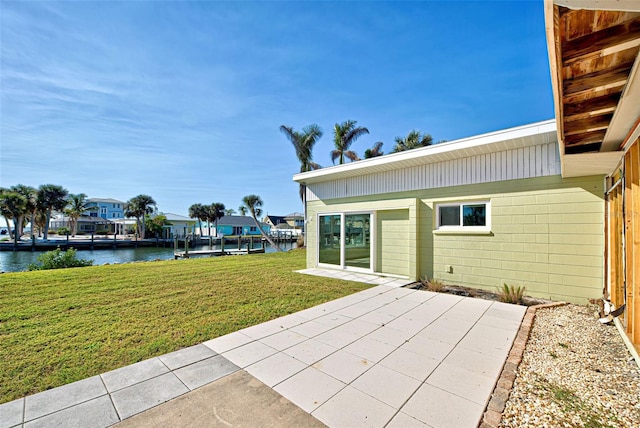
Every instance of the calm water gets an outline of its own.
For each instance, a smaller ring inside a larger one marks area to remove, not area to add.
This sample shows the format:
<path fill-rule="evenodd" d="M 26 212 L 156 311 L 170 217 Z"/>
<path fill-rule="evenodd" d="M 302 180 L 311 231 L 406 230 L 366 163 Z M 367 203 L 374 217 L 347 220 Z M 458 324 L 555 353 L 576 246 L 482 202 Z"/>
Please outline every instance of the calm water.
<path fill-rule="evenodd" d="M 101 265 L 107 263 L 125 263 L 135 261 L 165 260 L 174 258 L 173 252 L 173 248 L 140 247 L 142 248 L 125 248 L 114 250 L 77 250 L 77 258 L 94 260 L 94 265 Z M 42 254 L 42 252 L 19 251 L 15 252 L 9 251 L 0 251 L 0 271 L 10 272 L 21 271 L 25 271 L 30 263 L 35 263 L 38 255 Z M 285 251 L 296 247 L 296 243 L 288 243 L 279 245 Z M 231 249 L 237 248 L 237 245 L 230 244 L 226 244 L 224 248 Z M 274 249 L 267 245 L 266 252 L 274 252 Z M 194 249 L 209 249 L 209 246 L 201 246 Z M 255 248 L 259 248 L 259 244 L 256 243 Z M 214 246 L 214 249 L 219 249 L 219 246 Z"/>

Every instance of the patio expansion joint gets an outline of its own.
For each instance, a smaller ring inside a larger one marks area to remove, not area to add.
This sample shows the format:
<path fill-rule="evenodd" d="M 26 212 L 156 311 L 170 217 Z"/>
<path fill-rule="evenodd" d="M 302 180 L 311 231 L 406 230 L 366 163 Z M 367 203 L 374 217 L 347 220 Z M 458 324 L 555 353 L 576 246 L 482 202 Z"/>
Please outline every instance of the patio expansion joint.
<path fill-rule="evenodd" d="M 537 309 L 549 308 L 567 305 L 567 302 L 553 302 L 555 303 L 535 305 L 528 307 L 513 342 L 507 358 L 503 364 L 502 370 L 479 423 L 477 428 L 497 428 L 500 424 L 506 403 L 512 390 L 517 370 L 521 362 L 535 319 Z"/>

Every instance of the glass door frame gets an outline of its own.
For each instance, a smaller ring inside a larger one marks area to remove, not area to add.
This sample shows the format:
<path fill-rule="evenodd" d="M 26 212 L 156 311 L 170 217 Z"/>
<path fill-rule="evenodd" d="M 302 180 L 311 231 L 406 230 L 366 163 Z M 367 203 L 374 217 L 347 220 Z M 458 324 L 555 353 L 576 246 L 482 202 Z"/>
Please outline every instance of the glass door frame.
<path fill-rule="evenodd" d="M 344 211 L 336 212 L 336 211 L 316 213 L 316 234 L 317 238 L 316 247 L 316 266 L 333 269 L 340 269 L 348 271 L 367 273 L 375 273 L 376 260 L 375 260 L 377 236 L 376 231 L 376 218 L 375 211 L 366 210 L 360 211 Z M 370 247 L 370 268 L 365 268 L 353 267 L 345 265 L 346 235 L 346 226 L 345 217 L 348 215 L 357 215 L 359 214 L 368 214 L 370 225 L 369 235 Z M 320 262 L 320 248 L 321 230 L 322 224 L 319 217 L 326 216 L 332 216 L 340 216 L 340 263 L 339 265 Z"/>

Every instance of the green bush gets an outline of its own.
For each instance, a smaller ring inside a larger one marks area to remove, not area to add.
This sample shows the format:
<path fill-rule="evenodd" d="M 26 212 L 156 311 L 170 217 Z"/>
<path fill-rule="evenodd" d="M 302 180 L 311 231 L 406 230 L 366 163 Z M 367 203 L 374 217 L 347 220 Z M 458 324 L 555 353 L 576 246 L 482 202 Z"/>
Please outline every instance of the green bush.
<path fill-rule="evenodd" d="M 33 263 L 28 266 L 29 271 L 37 270 L 60 269 L 65 268 L 90 266 L 93 264 L 93 260 L 78 259 L 76 249 L 70 248 L 66 251 L 62 251 L 59 247 L 55 250 L 49 251 L 38 256 L 37 259 L 40 264 Z"/>
<path fill-rule="evenodd" d="M 70 229 L 66 227 L 61 227 L 57 229 L 57 234 L 60 235 L 65 235 L 70 234 Z"/>

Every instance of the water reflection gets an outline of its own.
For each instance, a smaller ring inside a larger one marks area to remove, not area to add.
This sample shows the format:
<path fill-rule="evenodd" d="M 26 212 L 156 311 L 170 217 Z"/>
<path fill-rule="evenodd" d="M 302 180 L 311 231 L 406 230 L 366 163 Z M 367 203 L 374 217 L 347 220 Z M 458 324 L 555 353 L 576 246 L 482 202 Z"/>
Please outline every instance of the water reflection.
<path fill-rule="evenodd" d="M 123 248 L 115 250 L 111 249 L 89 250 L 78 250 L 77 253 L 78 258 L 94 260 L 94 265 L 121 263 L 136 261 L 167 260 L 174 258 L 173 252 L 173 248 L 141 247 L 137 248 Z M 43 252 L 16 251 L 0 251 L 0 271 L 8 272 L 23 271 L 27 270 L 29 264 L 37 262 L 36 258 Z M 282 243 L 278 245 L 285 251 L 296 247 L 296 243 Z M 230 244 L 226 244 L 224 248 L 229 249 L 237 248 L 237 245 Z M 266 244 L 266 252 L 274 252 L 277 251 Z M 206 245 L 204 246 L 196 246 L 195 250 L 201 249 L 205 250 L 210 248 Z M 256 243 L 255 248 L 259 248 L 260 244 Z M 220 247 L 216 245 L 213 249 L 219 249 Z M 242 246 L 246 248 L 246 243 Z"/>

